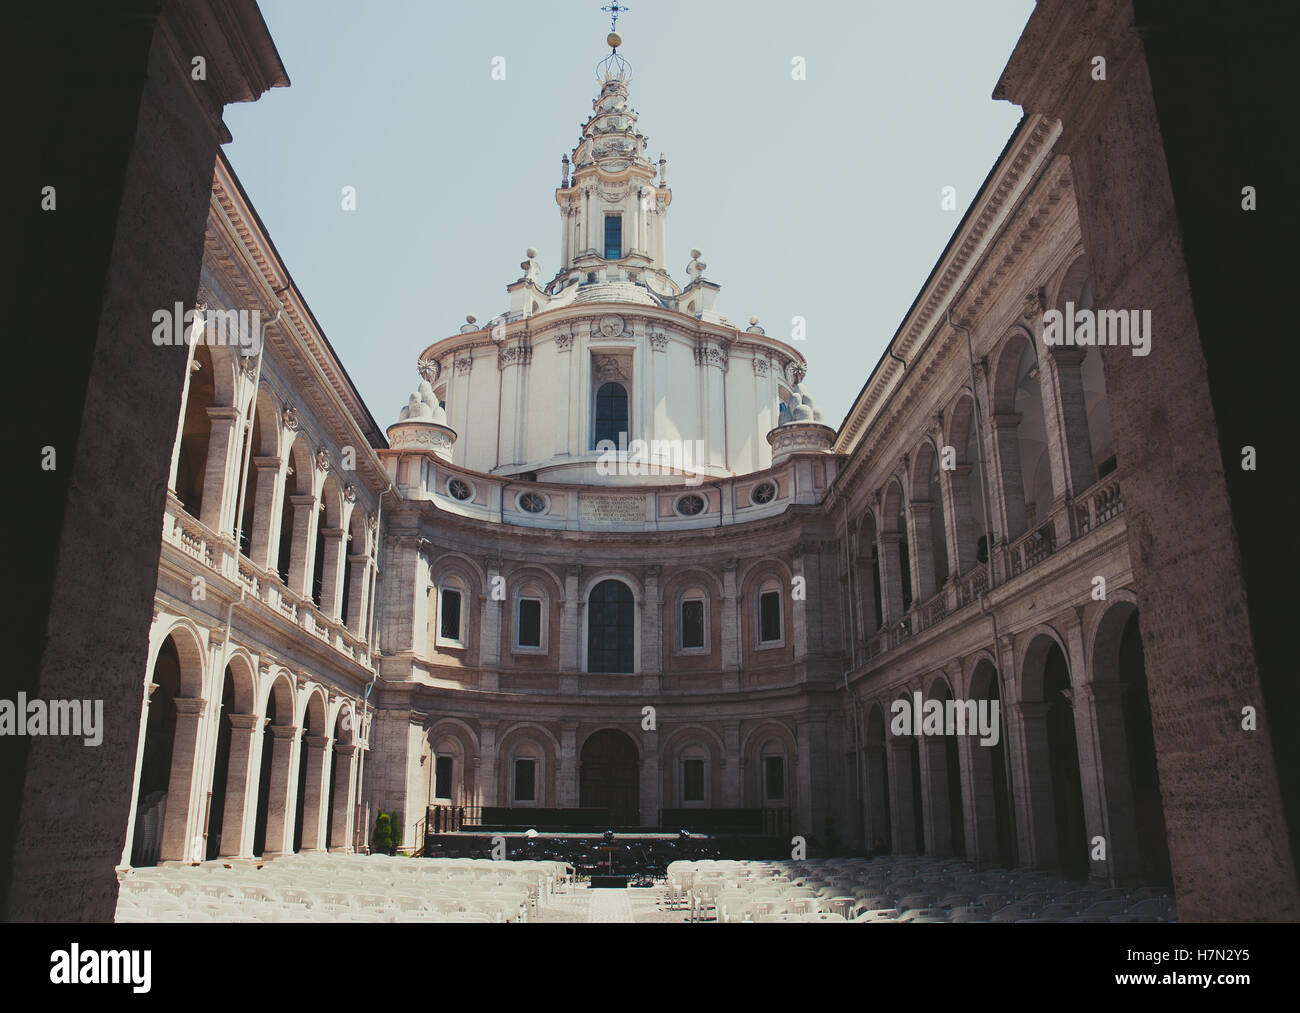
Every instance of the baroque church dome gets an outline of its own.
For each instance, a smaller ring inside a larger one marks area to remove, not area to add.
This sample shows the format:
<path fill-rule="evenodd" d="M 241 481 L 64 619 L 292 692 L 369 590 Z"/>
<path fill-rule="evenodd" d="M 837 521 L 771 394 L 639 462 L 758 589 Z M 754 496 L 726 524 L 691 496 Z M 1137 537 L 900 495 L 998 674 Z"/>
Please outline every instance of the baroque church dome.
<path fill-rule="evenodd" d="M 457 332 L 430 345 L 419 357 L 420 385 L 398 422 L 435 422 L 451 434 L 450 462 L 469 471 L 546 482 L 589 485 L 674 485 L 703 477 L 724 478 L 762 471 L 775 463 L 769 433 L 784 425 L 821 421 L 800 387 L 807 365 L 796 349 L 767 335 L 754 318 L 744 330 L 716 309 L 720 286 L 711 280 L 701 250 L 691 249 L 683 282 L 671 271 L 666 219 L 672 200 L 665 157 L 652 161 L 629 96 L 629 66 L 615 49 L 598 68 L 599 89 L 575 146 L 561 158 L 561 180 L 553 195 L 561 218 L 556 272 L 544 281 L 537 249 L 528 248 L 517 279 L 506 286 L 510 304 L 487 322 L 471 314 Z M 604 466 L 640 453 L 656 465 L 648 475 Z"/>

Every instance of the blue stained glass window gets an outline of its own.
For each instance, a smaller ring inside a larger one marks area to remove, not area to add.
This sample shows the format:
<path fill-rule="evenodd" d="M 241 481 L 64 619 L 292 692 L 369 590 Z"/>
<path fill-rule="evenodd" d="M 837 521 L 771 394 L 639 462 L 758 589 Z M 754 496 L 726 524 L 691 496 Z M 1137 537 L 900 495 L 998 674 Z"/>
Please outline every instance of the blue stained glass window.
<path fill-rule="evenodd" d="M 598 447 L 601 442 L 607 440 L 617 445 L 621 434 L 626 433 L 628 428 L 628 399 L 626 390 L 620 383 L 609 382 L 602 385 L 597 392 L 594 444 Z"/>
<path fill-rule="evenodd" d="M 622 233 L 621 229 L 622 219 L 620 215 L 606 215 L 605 220 L 605 259 L 616 260 L 622 258 Z"/>
<path fill-rule="evenodd" d="M 598 584 L 591 593 L 588 603 L 588 671 L 592 673 L 623 673 L 630 674 L 634 672 L 634 624 L 635 612 L 633 594 L 626 585 L 616 580 L 606 580 Z"/>

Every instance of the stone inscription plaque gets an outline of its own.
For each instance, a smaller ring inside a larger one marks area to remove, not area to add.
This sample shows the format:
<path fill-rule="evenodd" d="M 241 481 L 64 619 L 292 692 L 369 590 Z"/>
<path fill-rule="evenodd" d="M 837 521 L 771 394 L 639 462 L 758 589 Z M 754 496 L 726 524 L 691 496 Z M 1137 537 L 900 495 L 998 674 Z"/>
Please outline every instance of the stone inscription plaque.
<path fill-rule="evenodd" d="M 579 495 L 579 518 L 584 527 L 608 527 L 632 525 L 644 525 L 646 514 L 645 496 L 641 495 L 636 496 L 626 495 Z"/>

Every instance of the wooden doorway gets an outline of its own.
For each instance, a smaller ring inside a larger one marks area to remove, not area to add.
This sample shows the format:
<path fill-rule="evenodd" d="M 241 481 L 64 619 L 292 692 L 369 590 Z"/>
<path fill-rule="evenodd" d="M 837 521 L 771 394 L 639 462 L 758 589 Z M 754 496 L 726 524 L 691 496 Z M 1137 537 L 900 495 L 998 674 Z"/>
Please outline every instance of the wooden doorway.
<path fill-rule="evenodd" d="M 587 739 L 581 750 L 579 804 L 582 808 L 603 808 L 611 810 L 611 824 L 622 827 L 635 827 L 640 825 L 639 802 L 639 758 L 635 743 L 624 733 L 614 729 L 607 729 L 595 733 Z"/>

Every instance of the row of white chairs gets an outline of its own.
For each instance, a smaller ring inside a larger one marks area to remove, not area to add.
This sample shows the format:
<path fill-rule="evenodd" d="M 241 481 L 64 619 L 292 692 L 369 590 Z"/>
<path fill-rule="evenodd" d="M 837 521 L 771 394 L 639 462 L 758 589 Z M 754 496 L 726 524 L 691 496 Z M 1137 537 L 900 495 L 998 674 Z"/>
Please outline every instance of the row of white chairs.
<path fill-rule="evenodd" d="M 1160 887 L 1114 888 L 1072 882 L 1048 872 L 1026 869 L 978 871 L 961 860 L 903 856 L 893 858 L 763 862 L 711 861 L 672 863 L 667 870 L 668 886 L 662 903 L 670 909 L 688 907 L 691 920 L 746 921 L 815 918 L 864 922 L 1009 921 L 1176 921 L 1177 913 L 1172 897 Z"/>
<path fill-rule="evenodd" d="M 171 865 L 130 870 L 122 877 L 118 911 L 119 921 L 526 921 L 532 919 L 551 894 L 568 888 L 573 869 L 558 862 L 500 862 L 446 859 L 391 859 L 386 856 L 297 855 L 276 857 L 265 862 L 216 861 L 195 866 Z"/>

